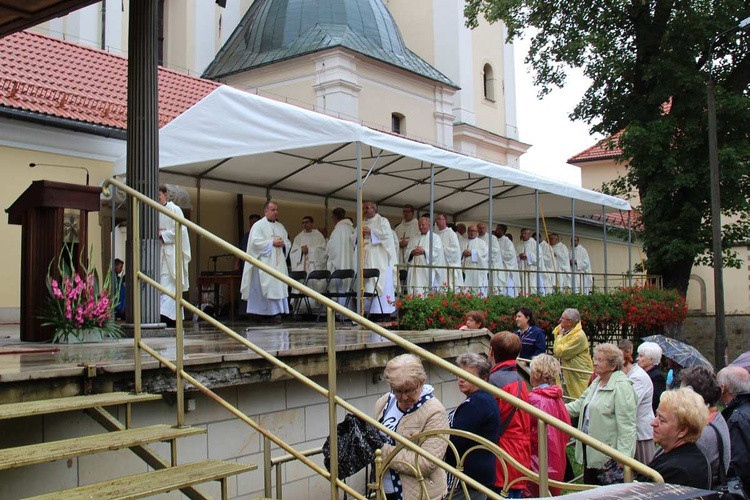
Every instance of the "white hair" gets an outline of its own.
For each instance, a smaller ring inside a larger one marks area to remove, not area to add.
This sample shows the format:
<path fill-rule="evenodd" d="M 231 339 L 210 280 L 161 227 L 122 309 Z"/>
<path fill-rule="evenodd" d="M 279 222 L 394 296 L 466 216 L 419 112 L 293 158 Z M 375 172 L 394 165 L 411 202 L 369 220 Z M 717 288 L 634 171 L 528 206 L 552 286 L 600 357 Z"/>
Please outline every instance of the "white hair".
<path fill-rule="evenodd" d="M 734 396 L 745 393 L 750 393 L 750 373 L 745 368 L 731 364 L 719 371 L 717 378 L 719 383 L 730 395 Z"/>
<path fill-rule="evenodd" d="M 661 347 L 657 343 L 651 342 L 644 342 L 638 347 L 637 351 L 639 355 L 650 359 L 654 365 L 658 365 L 660 363 L 663 352 Z"/>

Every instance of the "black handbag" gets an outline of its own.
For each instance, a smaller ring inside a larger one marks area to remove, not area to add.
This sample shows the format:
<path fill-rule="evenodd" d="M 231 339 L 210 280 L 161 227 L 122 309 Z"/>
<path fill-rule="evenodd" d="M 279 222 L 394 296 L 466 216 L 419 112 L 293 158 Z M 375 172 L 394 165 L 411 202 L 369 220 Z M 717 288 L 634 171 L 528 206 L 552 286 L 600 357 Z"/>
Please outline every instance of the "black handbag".
<path fill-rule="evenodd" d="M 338 479 L 344 479 L 354 474 L 375 460 L 375 451 L 383 446 L 384 440 L 375 427 L 365 422 L 352 414 L 347 414 L 343 421 L 337 425 L 338 449 Z M 330 436 L 323 445 L 324 463 L 326 467 L 330 472 Z"/>
<path fill-rule="evenodd" d="M 719 451 L 719 465 L 718 469 L 719 483 L 713 489 L 718 492 L 721 500 L 750 500 L 744 491 L 741 480 L 737 477 L 727 478 L 724 465 L 724 445 L 722 436 L 716 427 L 711 423 L 707 424 L 712 427 L 717 436 Z"/>

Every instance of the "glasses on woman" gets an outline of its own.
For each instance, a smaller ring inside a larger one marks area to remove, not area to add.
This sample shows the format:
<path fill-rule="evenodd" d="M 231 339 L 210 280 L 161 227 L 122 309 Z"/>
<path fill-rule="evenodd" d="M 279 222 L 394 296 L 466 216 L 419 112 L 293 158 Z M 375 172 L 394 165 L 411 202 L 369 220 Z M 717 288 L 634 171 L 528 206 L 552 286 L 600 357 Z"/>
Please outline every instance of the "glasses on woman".
<path fill-rule="evenodd" d="M 399 390 L 393 389 L 391 391 L 393 395 L 397 398 L 405 396 L 406 397 L 410 397 L 415 395 L 416 394 L 419 387 L 412 387 L 414 388 L 407 389 L 403 389 Z"/>

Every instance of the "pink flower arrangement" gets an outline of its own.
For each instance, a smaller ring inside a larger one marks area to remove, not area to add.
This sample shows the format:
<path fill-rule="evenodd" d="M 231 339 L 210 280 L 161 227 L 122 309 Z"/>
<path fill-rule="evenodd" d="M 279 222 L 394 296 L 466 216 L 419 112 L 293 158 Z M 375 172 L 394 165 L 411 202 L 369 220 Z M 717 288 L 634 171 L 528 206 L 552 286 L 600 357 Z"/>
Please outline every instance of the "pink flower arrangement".
<path fill-rule="evenodd" d="M 70 249 L 63 249 L 56 262 L 59 278 L 52 276 L 53 262 L 49 266 L 47 278 L 47 288 L 51 296 L 40 317 L 44 320 L 43 326 L 53 326 L 55 330 L 53 342 L 66 341 L 71 335 L 80 339 L 84 331 L 92 331 L 99 334 L 100 338 L 109 337 L 116 338 L 121 337 L 121 329 L 114 319 L 114 310 L 119 299 L 117 295 L 120 290 L 116 287 L 111 291 L 112 272 L 107 272 L 103 283 L 101 283 L 96 269 L 90 264 L 86 266 L 75 266 Z"/>

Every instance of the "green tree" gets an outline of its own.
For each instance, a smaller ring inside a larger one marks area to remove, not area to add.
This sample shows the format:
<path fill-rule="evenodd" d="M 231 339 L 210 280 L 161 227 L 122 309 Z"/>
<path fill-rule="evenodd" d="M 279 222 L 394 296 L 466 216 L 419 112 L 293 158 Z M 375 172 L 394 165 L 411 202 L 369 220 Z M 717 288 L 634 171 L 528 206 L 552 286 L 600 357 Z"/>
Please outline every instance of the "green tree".
<path fill-rule="evenodd" d="M 626 164 L 626 175 L 603 188 L 613 194 L 639 193 L 643 225 L 641 239 L 648 258 L 648 272 L 664 276 L 665 285 L 685 293 L 693 263 L 712 263 L 706 98 L 710 57 L 717 86 L 718 135 L 723 213 L 733 222 L 724 222 L 723 248 L 749 240 L 748 214 L 750 150 L 750 87 L 750 35 L 732 33 L 717 40 L 711 56 L 708 49 L 714 37 L 750 15 L 750 0 L 607 0 L 593 1 L 535 0 L 466 0 L 465 12 L 468 27 L 476 26 L 479 17 L 506 23 L 510 38 L 532 36 L 526 60 L 534 70 L 534 80 L 542 97 L 555 86 L 564 86 L 566 66 L 580 68 L 593 82 L 570 117 L 591 124 L 591 131 L 613 135 L 623 153 L 618 160 Z M 726 264 L 737 266 L 739 261 L 730 250 L 724 256 Z"/>

